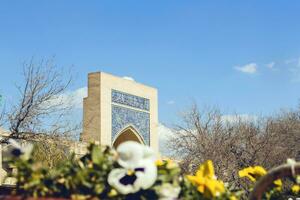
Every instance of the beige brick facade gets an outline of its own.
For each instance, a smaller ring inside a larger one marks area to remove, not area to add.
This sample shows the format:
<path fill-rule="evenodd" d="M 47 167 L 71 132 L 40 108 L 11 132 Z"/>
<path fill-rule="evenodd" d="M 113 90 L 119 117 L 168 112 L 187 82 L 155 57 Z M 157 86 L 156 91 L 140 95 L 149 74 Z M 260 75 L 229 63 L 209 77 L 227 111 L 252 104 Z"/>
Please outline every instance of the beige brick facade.
<path fill-rule="evenodd" d="M 84 99 L 83 106 L 83 132 L 81 136 L 82 141 L 88 142 L 93 141 L 105 145 L 113 145 L 113 142 L 118 139 L 118 144 L 123 140 L 136 140 L 132 138 L 142 138 L 137 141 L 143 141 L 142 137 L 138 130 L 131 131 L 132 134 L 128 134 L 128 130 L 131 126 L 130 122 L 117 134 L 116 138 L 112 139 L 112 109 L 113 105 L 122 107 L 122 108 L 130 110 L 130 112 L 145 113 L 149 116 L 149 138 L 151 147 L 158 151 L 158 139 L 157 135 L 158 119 L 158 112 L 157 91 L 155 88 L 144 85 L 131 80 L 129 80 L 101 72 L 97 72 L 88 74 L 88 97 Z M 146 99 L 149 101 L 149 110 L 143 110 L 139 108 L 127 105 L 116 103 L 112 101 L 112 92 L 113 90 L 138 97 Z"/>

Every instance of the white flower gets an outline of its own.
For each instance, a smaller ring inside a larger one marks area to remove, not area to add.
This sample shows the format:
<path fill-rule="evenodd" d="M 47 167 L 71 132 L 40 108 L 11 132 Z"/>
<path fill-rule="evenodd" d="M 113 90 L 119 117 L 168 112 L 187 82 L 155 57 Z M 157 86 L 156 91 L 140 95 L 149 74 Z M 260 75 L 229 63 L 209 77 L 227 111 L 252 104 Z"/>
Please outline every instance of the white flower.
<path fill-rule="evenodd" d="M 296 173 L 295 174 L 295 169 L 296 161 L 294 159 L 288 158 L 287 160 L 287 164 L 289 164 L 290 165 L 293 177 L 294 177 Z"/>
<path fill-rule="evenodd" d="M 153 150 L 149 147 L 144 145 L 142 145 L 136 142 L 131 141 L 127 141 L 119 145 L 118 149 L 117 147 L 117 152 L 119 156 L 118 161 L 118 162 L 122 167 L 127 168 L 132 168 L 136 166 L 137 162 L 138 162 L 145 159 L 155 161 L 155 154 Z"/>
<path fill-rule="evenodd" d="M 147 189 L 151 187 L 155 183 L 157 176 L 157 168 L 154 162 L 155 156 L 154 152 L 148 147 L 132 141 L 127 142 L 123 143 L 118 147 L 117 151 L 119 155 L 118 163 L 122 168 L 113 169 L 110 173 L 108 177 L 108 183 L 122 194 L 134 193 L 142 189 Z"/>
<path fill-rule="evenodd" d="M 180 191 L 181 190 L 180 187 L 176 186 L 171 185 L 173 184 L 168 183 L 164 183 L 164 184 L 160 186 L 158 190 L 159 200 L 174 200 L 178 198 Z"/>
<path fill-rule="evenodd" d="M 33 149 L 33 145 L 32 144 L 28 142 L 24 143 L 21 144 L 17 142 L 17 141 L 13 139 L 9 139 L 8 141 L 12 148 L 8 148 L 10 149 L 10 154 L 13 156 L 20 156 L 22 159 L 27 160 L 30 158 L 31 153 Z"/>
<path fill-rule="evenodd" d="M 134 169 L 118 168 L 111 171 L 108 177 L 108 183 L 120 192 L 121 194 L 125 194 L 134 193 L 140 190 L 141 189 L 147 189 L 153 185 L 156 179 L 157 175 L 157 169 L 155 165 L 154 166 L 152 162 L 146 161 L 144 163 L 141 161 L 139 166 L 138 166 Z"/>
<path fill-rule="evenodd" d="M 287 164 L 294 165 L 296 164 L 296 161 L 293 159 L 292 158 L 288 158 L 287 160 Z"/>

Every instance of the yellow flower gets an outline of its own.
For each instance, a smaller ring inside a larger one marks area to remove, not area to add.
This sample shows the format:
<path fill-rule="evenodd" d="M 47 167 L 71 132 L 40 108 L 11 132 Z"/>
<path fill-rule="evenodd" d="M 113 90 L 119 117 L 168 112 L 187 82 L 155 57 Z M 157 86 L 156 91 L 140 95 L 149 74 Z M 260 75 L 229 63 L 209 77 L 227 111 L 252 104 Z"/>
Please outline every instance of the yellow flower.
<path fill-rule="evenodd" d="M 187 177 L 190 182 L 197 186 L 197 190 L 201 193 L 204 194 L 205 197 L 209 198 L 213 197 L 218 196 L 225 191 L 224 184 L 222 181 L 218 181 L 215 176 L 213 164 L 211 160 L 209 160 L 200 166 L 195 176 L 188 175 Z"/>
<path fill-rule="evenodd" d="M 278 179 L 274 181 L 273 184 L 275 185 L 275 189 L 278 191 L 281 191 L 282 189 L 282 184 L 283 186 L 281 179 Z"/>
<path fill-rule="evenodd" d="M 108 194 L 109 197 L 113 197 L 117 195 L 117 191 L 115 189 L 111 189 L 109 193 Z"/>
<path fill-rule="evenodd" d="M 292 187 L 292 191 L 294 194 L 298 194 L 300 191 L 300 185 L 293 185 Z"/>
<path fill-rule="evenodd" d="M 204 195 L 207 197 L 211 197 L 211 196 L 213 197 L 218 196 L 225 191 L 224 185 L 222 181 L 220 181 L 213 179 L 206 179 L 205 182 L 206 190 L 204 191 Z"/>
<path fill-rule="evenodd" d="M 267 172 L 263 167 L 259 166 L 255 166 L 253 167 L 249 167 L 239 171 L 239 177 L 245 177 L 249 178 L 252 182 L 254 182 L 261 177 L 267 174 Z M 281 191 L 282 187 L 282 182 L 279 178 L 272 183 L 275 185 L 275 189 L 278 191 Z"/>
<path fill-rule="evenodd" d="M 229 200 L 238 200 L 236 196 L 232 195 L 229 197 Z"/>
<path fill-rule="evenodd" d="M 72 196 L 71 194 L 71 199 L 74 200 L 85 200 L 91 198 L 89 195 L 83 195 L 77 194 L 73 194 Z"/>
<path fill-rule="evenodd" d="M 159 167 L 164 165 L 164 161 L 160 159 L 155 161 L 156 166 L 158 166 Z"/>
<path fill-rule="evenodd" d="M 156 160 L 155 163 L 157 167 L 161 167 L 165 165 L 167 166 L 164 166 L 168 169 L 170 169 L 177 168 L 178 166 L 178 164 L 172 160 L 170 159 L 158 159 L 160 160 Z"/>
<path fill-rule="evenodd" d="M 166 161 L 167 163 L 166 168 L 168 169 L 172 169 L 178 167 L 177 163 L 170 159 L 167 159 Z"/>
<path fill-rule="evenodd" d="M 198 171 L 196 172 L 196 176 L 200 177 L 215 178 L 214 169 L 213 164 L 211 160 L 209 160 L 207 161 L 199 167 Z"/>
<path fill-rule="evenodd" d="M 259 166 L 255 166 L 253 167 L 249 167 L 239 171 L 239 177 L 246 177 L 250 179 L 250 180 L 254 182 L 259 178 L 265 175 L 266 173 L 267 175 L 267 172 L 263 167 Z"/>

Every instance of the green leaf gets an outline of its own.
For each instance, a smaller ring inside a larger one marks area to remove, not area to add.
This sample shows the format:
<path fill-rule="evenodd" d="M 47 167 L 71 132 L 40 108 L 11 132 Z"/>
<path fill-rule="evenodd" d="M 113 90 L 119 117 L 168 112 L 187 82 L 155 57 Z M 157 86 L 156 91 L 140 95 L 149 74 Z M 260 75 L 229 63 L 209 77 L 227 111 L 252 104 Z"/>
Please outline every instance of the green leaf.
<path fill-rule="evenodd" d="M 101 153 L 102 155 L 101 149 L 97 146 L 94 145 L 92 149 L 91 155 L 92 161 L 93 163 L 97 164 L 101 164 L 102 159 L 101 158 Z"/>

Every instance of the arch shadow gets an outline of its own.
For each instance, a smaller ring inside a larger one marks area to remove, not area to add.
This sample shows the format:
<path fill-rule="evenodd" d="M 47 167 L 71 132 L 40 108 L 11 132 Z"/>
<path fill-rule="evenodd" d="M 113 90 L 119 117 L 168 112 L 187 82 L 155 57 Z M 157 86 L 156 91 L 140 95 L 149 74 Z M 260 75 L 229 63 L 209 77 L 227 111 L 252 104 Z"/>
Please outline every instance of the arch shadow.
<path fill-rule="evenodd" d="M 116 148 L 122 143 L 126 141 L 134 141 L 145 145 L 144 139 L 143 139 L 132 125 L 128 126 L 119 132 L 115 138 L 112 143 L 114 148 Z"/>

